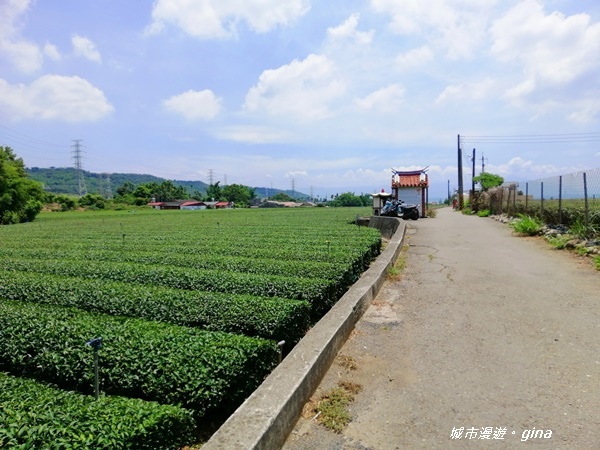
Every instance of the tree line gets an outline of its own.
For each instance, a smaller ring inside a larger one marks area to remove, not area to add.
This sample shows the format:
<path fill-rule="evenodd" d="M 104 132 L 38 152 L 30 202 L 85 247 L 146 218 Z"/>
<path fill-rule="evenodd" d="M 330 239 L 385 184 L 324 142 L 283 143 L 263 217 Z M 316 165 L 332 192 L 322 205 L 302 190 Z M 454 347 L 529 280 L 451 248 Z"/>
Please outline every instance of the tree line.
<path fill-rule="evenodd" d="M 43 185 L 28 176 L 24 162 L 10 147 L 0 146 L 0 224 L 12 224 L 33 221 L 46 205 L 52 205 L 49 209 L 66 211 L 78 208 L 93 209 L 119 208 L 126 206 L 143 206 L 153 201 L 162 202 L 191 199 L 202 201 L 223 201 L 232 202 L 239 207 L 248 207 L 257 196 L 254 188 L 238 184 L 220 186 L 220 182 L 208 185 L 205 192 L 194 190 L 191 194 L 185 186 L 175 184 L 171 181 L 149 182 L 136 185 L 128 180 L 116 189 L 116 195 L 110 200 L 99 194 L 87 194 L 81 197 L 64 194 L 55 194 L 44 191 Z M 371 196 L 367 194 L 356 195 L 350 192 L 332 195 L 330 199 L 324 199 L 318 204 L 336 207 L 370 206 L 372 202 Z M 280 192 L 269 199 L 284 202 L 296 201 L 286 193 Z"/>

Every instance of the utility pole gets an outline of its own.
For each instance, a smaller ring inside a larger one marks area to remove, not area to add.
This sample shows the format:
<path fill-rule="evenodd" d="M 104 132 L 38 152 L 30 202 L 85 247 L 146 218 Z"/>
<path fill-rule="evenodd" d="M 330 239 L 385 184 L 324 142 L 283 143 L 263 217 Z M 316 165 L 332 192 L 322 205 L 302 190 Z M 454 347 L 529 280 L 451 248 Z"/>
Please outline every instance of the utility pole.
<path fill-rule="evenodd" d="M 74 144 L 72 145 L 73 151 L 74 168 L 76 169 L 78 177 L 78 186 L 79 198 L 87 194 L 87 189 L 83 173 L 82 158 L 82 150 L 81 139 L 76 139 L 78 140 L 73 140 Z"/>
<path fill-rule="evenodd" d="M 464 207 L 464 199 L 463 195 L 464 191 L 463 186 L 463 169 L 462 152 L 460 138 L 460 134 L 458 134 L 457 139 L 458 161 L 458 207 L 461 211 Z"/>
<path fill-rule="evenodd" d="M 481 161 L 482 165 L 482 169 L 481 172 L 484 173 L 485 166 L 485 162 L 483 152 L 482 153 Z"/>
<path fill-rule="evenodd" d="M 448 194 L 447 196 L 449 206 L 450 204 L 451 197 L 450 186 L 450 180 L 448 178 L 447 194 Z"/>
<path fill-rule="evenodd" d="M 472 185 L 471 189 L 473 197 L 475 193 L 475 183 L 474 179 L 475 175 L 475 158 L 476 150 L 477 149 L 473 148 L 472 155 Z"/>

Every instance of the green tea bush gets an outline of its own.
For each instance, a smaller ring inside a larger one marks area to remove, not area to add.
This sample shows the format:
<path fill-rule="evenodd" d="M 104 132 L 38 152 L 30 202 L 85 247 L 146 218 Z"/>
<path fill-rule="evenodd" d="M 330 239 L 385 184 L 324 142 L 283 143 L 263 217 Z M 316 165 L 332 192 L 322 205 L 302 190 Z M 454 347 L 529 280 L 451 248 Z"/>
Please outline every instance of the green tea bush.
<path fill-rule="evenodd" d="M 177 449 L 192 442 L 195 423 L 191 413 L 178 407 L 135 399 L 100 396 L 97 401 L 91 396 L 87 396 L 46 386 L 29 379 L 13 377 L 0 372 L 0 448 L 13 449 L 109 449 L 113 450 L 126 449 L 138 450 Z"/>
<path fill-rule="evenodd" d="M 290 344 L 298 341 L 306 332 L 310 324 L 311 305 L 307 301 L 175 289 L 146 285 L 37 273 L 0 270 L 0 298 L 62 306 L 75 307 L 92 312 L 141 318 L 201 328 L 212 331 L 223 331 L 276 340 L 284 340 Z"/>
<path fill-rule="evenodd" d="M 146 399 L 193 409 L 200 416 L 213 409 L 231 411 L 241 403 L 263 380 L 278 362 L 278 352 L 276 342 L 218 332 L 209 332 L 169 324 L 89 313 L 74 309 L 4 300 L 0 300 L 0 370 L 55 384 L 65 389 L 91 393 L 93 385 L 92 349 L 84 344 L 91 338 L 102 337 L 104 344 L 100 352 L 101 389 L 108 394 Z"/>

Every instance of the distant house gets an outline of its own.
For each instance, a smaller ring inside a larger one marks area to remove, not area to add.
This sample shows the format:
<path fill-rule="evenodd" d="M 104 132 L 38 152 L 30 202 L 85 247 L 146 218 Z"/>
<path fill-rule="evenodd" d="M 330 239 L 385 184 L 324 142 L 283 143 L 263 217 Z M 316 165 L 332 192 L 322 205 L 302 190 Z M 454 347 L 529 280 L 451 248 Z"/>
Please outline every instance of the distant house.
<path fill-rule="evenodd" d="M 164 210 L 199 210 L 208 208 L 205 202 L 194 200 L 177 200 L 179 201 L 165 202 L 151 202 L 147 204 L 149 206 L 155 209 Z"/>
<path fill-rule="evenodd" d="M 222 209 L 233 208 L 233 205 L 234 206 L 232 202 L 222 201 L 206 201 L 208 202 L 203 202 L 206 204 L 207 208 L 214 209 Z"/>

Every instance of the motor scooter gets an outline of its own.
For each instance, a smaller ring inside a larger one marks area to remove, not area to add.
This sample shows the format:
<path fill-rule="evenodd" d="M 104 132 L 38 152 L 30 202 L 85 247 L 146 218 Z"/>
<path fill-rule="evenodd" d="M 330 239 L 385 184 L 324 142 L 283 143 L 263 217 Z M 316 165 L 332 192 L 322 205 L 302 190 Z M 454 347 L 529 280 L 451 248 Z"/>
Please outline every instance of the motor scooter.
<path fill-rule="evenodd" d="M 412 220 L 418 220 L 420 214 L 417 205 L 412 204 L 408 204 L 401 200 L 388 200 L 385 204 L 381 211 L 380 216 L 399 217 L 405 220 L 411 219 Z"/>

